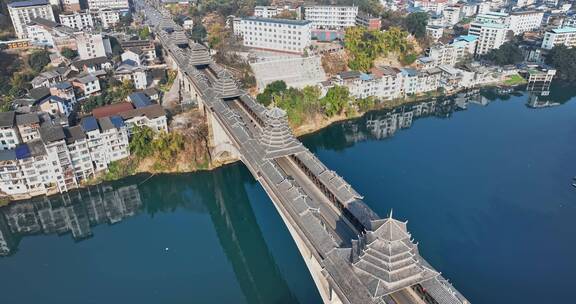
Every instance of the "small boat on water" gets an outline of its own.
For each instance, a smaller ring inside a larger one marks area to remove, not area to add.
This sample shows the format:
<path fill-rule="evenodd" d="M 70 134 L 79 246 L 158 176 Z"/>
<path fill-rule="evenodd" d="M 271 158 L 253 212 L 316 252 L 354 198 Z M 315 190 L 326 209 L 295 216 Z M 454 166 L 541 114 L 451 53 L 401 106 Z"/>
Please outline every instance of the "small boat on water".
<path fill-rule="evenodd" d="M 572 186 L 576 188 L 576 183 L 573 183 Z"/>

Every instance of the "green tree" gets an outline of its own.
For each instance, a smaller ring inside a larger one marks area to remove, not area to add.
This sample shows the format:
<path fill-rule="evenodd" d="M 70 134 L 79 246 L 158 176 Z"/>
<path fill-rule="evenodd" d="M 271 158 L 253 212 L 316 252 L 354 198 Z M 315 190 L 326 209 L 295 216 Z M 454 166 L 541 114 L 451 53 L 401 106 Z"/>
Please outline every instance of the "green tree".
<path fill-rule="evenodd" d="M 141 40 L 146 40 L 150 38 L 150 30 L 148 26 L 145 26 L 138 31 L 138 35 Z"/>
<path fill-rule="evenodd" d="M 321 103 L 324 108 L 325 114 L 329 117 L 340 114 L 343 111 L 350 101 L 350 95 L 347 87 L 339 86 L 334 86 L 328 90 L 327 94 L 321 99 Z"/>
<path fill-rule="evenodd" d="M 146 126 L 134 126 L 132 129 L 132 134 L 129 146 L 131 153 L 139 157 L 146 157 L 152 155 L 154 151 L 152 144 L 153 139 L 155 134 L 153 130 Z"/>
<path fill-rule="evenodd" d="M 568 49 L 565 45 L 556 46 L 551 49 L 545 59 L 546 63 L 556 68 L 559 78 L 572 83 L 576 82 L 576 48 L 572 48 Z"/>
<path fill-rule="evenodd" d="M 206 28 L 201 24 L 197 23 L 195 23 L 192 29 L 191 36 L 192 40 L 197 41 L 197 42 L 202 41 L 206 38 L 207 34 Z"/>
<path fill-rule="evenodd" d="M 163 131 L 158 134 L 152 143 L 153 148 L 160 161 L 164 163 L 171 161 L 184 146 L 184 139 L 182 135 L 178 133 L 173 132 L 169 133 Z"/>
<path fill-rule="evenodd" d="M 64 47 L 61 51 L 61 55 L 69 59 L 72 59 L 78 56 L 78 52 L 75 50 L 69 49 L 71 48 Z"/>
<path fill-rule="evenodd" d="M 50 63 L 49 52 L 46 50 L 42 50 L 32 53 L 28 59 L 28 63 L 34 72 L 39 73 L 44 67 Z"/>
<path fill-rule="evenodd" d="M 351 27 L 346 30 L 345 37 L 345 48 L 351 57 L 348 63 L 349 67 L 354 70 L 367 71 L 372 67 L 375 59 L 379 56 L 385 55 L 389 53 L 393 53 L 404 54 L 412 49 L 407 39 L 408 33 L 397 27 L 392 27 L 388 30 L 384 32 L 376 30 L 371 30 L 361 27 Z"/>
<path fill-rule="evenodd" d="M 404 26 L 407 31 L 411 33 L 417 38 L 422 38 L 426 36 L 426 28 L 428 21 L 429 15 L 425 12 L 415 12 L 417 13 L 412 13 L 407 16 L 404 21 Z"/>
<path fill-rule="evenodd" d="M 274 96 L 278 96 L 282 95 L 283 92 L 287 90 L 287 86 L 285 82 L 281 80 L 278 80 L 268 84 L 263 92 L 257 95 L 257 101 L 265 106 L 267 106 L 274 100 Z"/>
<path fill-rule="evenodd" d="M 497 49 L 492 49 L 485 57 L 496 64 L 501 65 L 517 64 L 523 61 L 524 57 L 522 52 L 518 46 L 511 42 L 507 42 L 503 44 Z"/>

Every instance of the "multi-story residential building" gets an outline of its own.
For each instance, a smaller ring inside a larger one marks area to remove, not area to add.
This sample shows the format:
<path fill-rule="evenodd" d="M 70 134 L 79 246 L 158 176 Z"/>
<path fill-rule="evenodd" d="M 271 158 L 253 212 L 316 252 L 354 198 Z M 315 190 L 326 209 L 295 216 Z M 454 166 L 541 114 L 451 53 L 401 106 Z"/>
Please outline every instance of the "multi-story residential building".
<path fill-rule="evenodd" d="M 101 25 L 104 29 L 108 29 L 113 27 L 117 25 L 120 21 L 120 17 L 122 13 L 122 11 L 108 8 L 102 8 L 104 9 L 95 10 L 91 10 L 91 12 L 100 23 Z"/>
<path fill-rule="evenodd" d="M 377 83 L 372 75 L 355 71 L 346 71 L 338 74 L 334 80 L 334 84 L 341 86 L 347 87 L 350 93 L 350 95 L 356 98 L 365 98 L 371 96 L 375 96 L 377 91 Z"/>
<path fill-rule="evenodd" d="M 542 44 L 542 49 L 552 49 L 554 46 L 563 45 L 567 46 L 569 48 L 576 47 L 576 28 L 572 27 L 564 27 L 562 28 L 558 28 L 550 30 L 545 33 L 544 38 Z"/>
<path fill-rule="evenodd" d="M 446 7 L 442 12 L 443 16 L 444 25 L 451 26 L 456 25 L 461 19 L 462 11 L 461 13 L 461 8 L 462 7 L 453 5 L 453 6 Z"/>
<path fill-rule="evenodd" d="M 379 17 L 373 16 L 369 14 L 363 12 L 359 12 L 356 17 L 356 25 L 365 27 L 369 29 L 370 30 L 380 30 L 381 26 L 381 18 Z"/>
<path fill-rule="evenodd" d="M 427 35 L 435 41 L 437 41 L 443 36 L 444 28 L 443 26 L 432 25 L 428 25 L 427 27 L 426 25 L 426 31 Z"/>
<path fill-rule="evenodd" d="M 311 44 L 311 22 L 298 20 L 268 19 L 252 17 L 241 19 L 241 25 L 243 41 L 244 46 L 252 48 L 302 54 Z"/>
<path fill-rule="evenodd" d="M 140 66 L 142 63 L 144 55 L 141 49 L 135 48 L 129 48 L 124 51 L 121 55 L 121 59 L 123 62 L 128 60 L 134 62 L 135 66 Z"/>
<path fill-rule="evenodd" d="M 104 57 L 108 54 L 111 54 L 111 47 L 109 39 L 101 34 L 82 33 L 76 35 L 76 39 L 77 47 L 80 59 L 88 59 L 93 58 Z"/>
<path fill-rule="evenodd" d="M 278 15 L 287 13 L 291 13 L 297 16 L 300 15 L 300 9 L 296 8 L 286 5 L 281 7 L 275 6 L 255 6 L 254 11 L 254 15 L 255 17 L 266 18 L 272 18 Z"/>
<path fill-rule="evenodd" d="M 88 0 L 87 2 L 89 10 L 111 9 L 123 10 L 128 11 L 130 7 L 129 4 L 129 0 Z"/>
<path fill-rule="evenodd" d="M 338 28 L 351 27 L 356 25 L 356 18 L 358 14 L 358 7 L 354 6 L 304 6 L 304 19 L 312 22 L 312 26 L 315 28 L 329 29 Z"/>
<path fill-rule="evenodd" d="M 151 40 L 128 40 L 122 41 L 120 43 L 123 49 L 134 49 L 135 52 L 141 52 L 140 57 L 142 65 L 145 63 L 150 64 L 154 63 L 157 57 L 154 42 Z"/>
<path fill-rule="evenodd" d="M 385 100 L 389 100 L 394 99 L 400 97 L 402 82 L 401 71 L 396 68 L 388 66 L 379 66 L 372 70 L 374 77 L 379 80 L 377 91 L 375 96 L 381 98 Z"/>
<path fill-rule="evenodd" d="M 10 111 L 8 112 L 0 112 L 0 150 L 6 150 L 15 148 L 20 141 L 16 125 L 15 116 L 15 111 Z"/>
<path fill-rule="evenodd" d="M 519 11 L 519 12 L 511 12 L 507 19 L 507 23 L 510 30 L 514 32 L 514 35 L 519 35 L 525 32 L 532 31 L 540 28 L 543 18 L 544 13 L 539 11 Z"/>
<path fill-rule="evenodd" d="M 77 102 L 73 86 L 70 82 L 66 81 L 64 82 L 60 82 L 55 84 L 49 88 L 50 93 L 52 96 L 56 96 L 68 101 L 73 107 Z"/>
<path fill-rule="evenodd" d="M 77 47 L 74 36 L 79 30 L 63 25 L 61 25 L 53 21 L 45 19 L 37 18 L 28 23 L 25 28 L 28 35 L 28 38 L 32 40 L 33 44 L 44 46 L 53 47 L 59 50 L 65 48 L 76 49 Z"/>
<path fill-rule="evenodd" d="M 37 113 L 26 113 L 24 114 L 16 115 L 16 123 L 20 137 L 23 143 L 25 143 L 40 139 L 40 135 L 39 131 L 40 127 L 40 121 L 39 117 Z"/>
<path fill-rule="evenodd" d="M 106 169 L 108 163 L 121 159 L 129 155 L 128 142 L 128 130 L 120 116 L 109 117 L 97 120 L 92 117 L 83 118 L 80 125 L 72 127 L 63 127 L 57 124 L 51 123 L 49 117 L 40 118 L 38 113 L 17 114 L 15 119 L 17 127 L 15 138 L 22 138 L 23 143 L 17 144 L 6 150 L 0 150 L 0 193 L 11 195 L 37 195 L 68 191 L 75 188 L 83 181 L 93 176 L 95 172 Z M 6 114 L 0 113 L 1 123 Z M 158 120 L 151 120 L 154 124 Z"/>
<path fill-rule="evenodd" d="M 148 84 L 147 81 L 146 71 L 145 67 L 139 66 L 131 61 L 125 61 L 115 70 L 114 77 L 120 81 L 124 81 L 128 80 L 133 82 L 135 88 L 141 90 L 146 89 Z"/>
<path fill-rule="evenodd" d="M 8 9 L 17 37 L 21 39 L 29 38 L 25 25 L 27 24 L 36 18 L 43 18 L 51 21 L 55 21 L 55 17 L 50 4 L 47 0 L 28 0 L 24 1 L 13 2 L 8 4 Z"/>
<path fill-rule="evenodd" d="M 43 100 L 38 104 L 38 108 L 43 112 L 48 113 L 53 116 L 62 116 L 67 117 L 71 114 L 73 107 L 72 103 L 68 100 L 57 96 L 50 96 Z"/>
<path fill-rule="evenodd" d="M 73 12 L 80 11 L 81 9 L 80 0 L 60 0 L 63 10 L 67 12 Z"/>
<path fill-rule="evenodd" d="M 80 11 L 66 12 L 59 14 L 60 23 L 63 25 L 80 30 L 89 29 L 94 27 L 94 23 L 92 15 L 89 11 L 85 10 Z"/>
<path fill-rule="evenodd" d="M 429 67 L 436 67 L 442 65 L 454 65 L 467 57 L 470 57 L 474 55 L 475 48 L 477 37 L 473 36 L 460 36 L 451 43 L 447 44 L 438 43 L 429 48 L 426 53 L 427 57 L 431 59 L 432 63 Z"/>
<path fill-rule="evenodd" d="M 34 78 L 31 82 L 33 88 L 44 87 L 49 87 L 62 80 L 62 74 L 55 70 L 49 70 L 51 71 L 46 71 L 39 74 Z"/>
<path fill-rule="evenodd" d="M 504 23 L 497 22 L 491 21 L 476 21 L 471 24 L 468 34 L 474 36 L 478 37 L 477 42 L 475 53 L 478 56 L 482 55 L 487 54 L 490 50 L 499 48 L 503 44 L 507 41 L 508 26 Z"/>
<path fill-rule="evenodd" d="M 48 189 L 55 188 L 56 184 L 51 178 L 53 168 L 50 163 L 43 143 L 39 140 L 18 145 L 15 149 L 0 151 L 0 191 L 6 194 L 11 195 L 29 194 L 34 195 L 45 194 Z"/>
<path fill-rule="evenodd" d="M 138 108 L 124 112 L 120 113 L 120 115 L 123 119 L 128 128 L 130 132 L 134 126 L 140 126 L 144 125 L 150 128 L 155 131 L 163 131 L 168 132 L 168 128 L 166 114 L 163 108 L 158 104 L 154 104 L 147 106 Z"/>
<path fill-rule="evenodd" d="M 59 192 L 65 192 L 78 187 L 78 184 L 72 164 L 70 156 L 66 143 L 66 136 L 62 126 L 44 126 L 40 128 L 40 135 L 46 151 L 50 168 L 49 177 L 51 181 L 55 181 Z"/>
<path fill-rule="evenodd" d="M 271 18 L 277 15 L 278 13 L 278 7 L 274 6 L 255 6 L 254 11 L 254 15 L 255 17 L 266 18 Z"/>
<path fill-rule="evenodd" d="M 86 74 L 88 75 L 83 75 L 76 78 L 72 80 L 72 84 L 82 96 L 78 99 L 84 99 L 90 96 L 97 95 L 100 93 L 101 89 L 99 81 L 97 77 L 92 74 Z"/>
<path fill-rule="evenodd" d="M 66 142 L 69 152 L 76 180 L 81 182 L 93 177 L 95 172 L 86 134 L 80 125 L 72 127 L 64 128 L 64 132 L 66 136 Z"/>
<path fill-rule="evenodd" d="M 418 8 L 424 11 L 436 14 L 438 15 L 441 14 L 444 9 L 448 4 L 448 0 L 415 0 L 413 3 L 414 7 Z"/>
<path fill-rule="evenodd" d="M 105 117 L 98 119 L 99 124 L 106 151 L 105 153 L 108 163 L 110 162 L 119 160 L 129 156 L 129 150 L 128 131 L 121 116 L 113 115 L 115 116 Z"/>
<path fill-rule="evenodd" d="M 89 150 L 94 166 L 95 173 L 107 169 L 106 152 L 106 148 L 97 120 L 93 116 L 89 116 L 81 119 L 80 124 L 87 138 L 87 142 Z"/>

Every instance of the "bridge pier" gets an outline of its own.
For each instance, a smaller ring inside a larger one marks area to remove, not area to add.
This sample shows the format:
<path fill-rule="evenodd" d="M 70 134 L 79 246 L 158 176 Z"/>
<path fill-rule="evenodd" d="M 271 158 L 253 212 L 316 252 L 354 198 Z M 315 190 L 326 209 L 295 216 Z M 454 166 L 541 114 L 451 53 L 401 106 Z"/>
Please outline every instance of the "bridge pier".
<path fill-rule="evenodd" d="M 208 125 L 210 142 L 209 144 L 211 148 L 212 152 L 212 161 L 215 162 L 225 163 L 238 160 L 240 159 L 240 153 L 224 129 L 220 124 L 213 114 L 208 111 L 205 111 L 206 115 L 206 120 Z M 199 101 L 199 106 L 201 103 Z"/>

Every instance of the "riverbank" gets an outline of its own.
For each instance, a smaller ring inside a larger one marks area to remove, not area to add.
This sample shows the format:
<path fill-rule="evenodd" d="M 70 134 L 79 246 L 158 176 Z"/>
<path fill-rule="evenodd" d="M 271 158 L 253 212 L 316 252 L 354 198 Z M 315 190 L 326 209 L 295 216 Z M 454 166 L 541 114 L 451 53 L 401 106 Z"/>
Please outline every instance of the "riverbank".
<path fill-rule="evenodd" d="M 213 162 L 209 151 L 194 137 L 193 142 L 187 140 L 184 147 L 168 162 L 160 162 L 154 155 L 143 158 L 132 156 L 126 159 L 115 162 L 109 165 L 109 171 L 101 173 L 93 179 L 87 181 L 79 186 L 80 189 L 96 185 L 101 183 L 110 182 L 130 176 L 141 174 L 148 174 L 152 176 L 158 174 L 166 174 L 189 173 L 203 171 L 210 171 L 238 161 L 237 159 L 229 159 L 223 162 Z M 329 118 L 324 116 L 319 117 L 313 121 L 305 123 L 293 129 L 295 136 L 299 137 L 317 132 L 330 126 L 335 123 L 360 118 L 369 112 L 393 109 L 399 107 L 417 103 L 434 98 L 445 98 L 454 96 L 465 91 L 461 90 L 446 94 L 435 92 L 422 95 L 396 99 L 378 103 L 364 111 L 354 111 L 350 113 L 339 114 Z M 5 205 L 13 201 L 19 201 L 46 194 L 38 195 L 24 195 L 0 197 L 0 206 Z M 474 90 L 504 86 L 513 88 L 523 85 L 523 83 L 512 86 L 502 83 L 488 85 Z M 51 191 L 47 196 L 58 195 L 59 191 Z"/>

